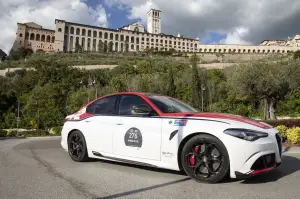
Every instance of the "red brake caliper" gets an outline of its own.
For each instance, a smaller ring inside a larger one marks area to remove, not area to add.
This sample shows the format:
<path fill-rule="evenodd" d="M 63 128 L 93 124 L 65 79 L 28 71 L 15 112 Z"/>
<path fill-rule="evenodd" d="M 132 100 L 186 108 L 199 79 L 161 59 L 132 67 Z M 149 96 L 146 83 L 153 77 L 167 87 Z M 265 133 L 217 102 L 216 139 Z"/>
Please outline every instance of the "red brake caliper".
<path fill-rule="evenodd" d="M 191 167 L 192 166 L 194 166 L 196 161 L 195 159 L 195 155 L 191 155 L 189 159 Z M 194 152 L 197 153 L 200 147 L 200 145 L 199 145 L 194 148 Z"/>

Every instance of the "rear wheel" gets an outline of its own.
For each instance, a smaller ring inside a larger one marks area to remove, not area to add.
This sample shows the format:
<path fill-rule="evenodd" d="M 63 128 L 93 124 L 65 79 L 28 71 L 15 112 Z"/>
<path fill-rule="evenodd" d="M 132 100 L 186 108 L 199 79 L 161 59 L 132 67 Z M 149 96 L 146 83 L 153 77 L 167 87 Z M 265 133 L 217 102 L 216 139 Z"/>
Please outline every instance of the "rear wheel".
<path fill-rule="evenodd" d="M 89 160 L 87 148 L 85 139 L 83 135 L 80 131 L 76 130 L 71 133 L 68 138 L 68 152 L 72 160 L 76 161 L 77 162 L 84 162 Z"/>
<path fill-rule="evenodd" d="M 222 180 L 226 177 L 229 172 L 229 158 L 227 150 L 223 143 L 220 140 L 213 136 L 204 134 L 200 134 L 193 137 L 189 140 L 187 142 L 183 148 L 181 155 L 182 166 L 187 175 L 191 177 L 194 180 L 198 182 L 211 183 L 216 183 Z"/>

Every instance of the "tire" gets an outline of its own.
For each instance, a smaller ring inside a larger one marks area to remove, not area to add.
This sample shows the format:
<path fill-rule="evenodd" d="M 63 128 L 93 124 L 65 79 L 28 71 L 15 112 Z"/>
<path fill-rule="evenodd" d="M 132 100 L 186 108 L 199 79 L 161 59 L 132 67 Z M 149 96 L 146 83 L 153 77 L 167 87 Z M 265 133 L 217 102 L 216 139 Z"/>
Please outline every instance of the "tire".
<path fill-rule="evenodd" d="M 181 152 L 181 164 L 186 174 L 194 180 L 200 183 L 216 183 L 221 181 L 225 179 L 229 173 L 230 164 L 229 160 L 229 156 L 226 148 L 224 144 L 217 138 L 213 136 L 205 134 L 201 134 L 193 137 L 187 141 L 183 148 Z"/>
<path fill-rule="evenodd" d="M 84 136 L 81 131 L 76 130 L 71 133 L 68 138 L 68 151 L 69 155 L 73 161 L 78 162 L 85 162 L 89 160 L 87 148 L 86 143 Z M 75 151 L 76 149 L 76 153 Z"/>

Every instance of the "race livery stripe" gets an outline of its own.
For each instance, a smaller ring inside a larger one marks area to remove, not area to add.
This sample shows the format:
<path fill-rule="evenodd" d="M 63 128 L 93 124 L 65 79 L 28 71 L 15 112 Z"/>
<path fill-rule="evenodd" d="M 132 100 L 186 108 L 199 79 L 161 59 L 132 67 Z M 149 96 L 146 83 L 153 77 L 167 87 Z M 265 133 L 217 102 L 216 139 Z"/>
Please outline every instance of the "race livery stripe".
<path fill-rule="evenodd" d="M 250 124 L 258 127 L 266 129 L 271 128 L 271 126 L 261 123 L 255 120 L 253 120 L 249 118 L 247 118 L 240 116 L 228 114 L 216 113 L 176 113 L 173 115 L 177 116 L 194 117 L 212 118 L 217 119 L 224 119 L 237 121 Z"/>

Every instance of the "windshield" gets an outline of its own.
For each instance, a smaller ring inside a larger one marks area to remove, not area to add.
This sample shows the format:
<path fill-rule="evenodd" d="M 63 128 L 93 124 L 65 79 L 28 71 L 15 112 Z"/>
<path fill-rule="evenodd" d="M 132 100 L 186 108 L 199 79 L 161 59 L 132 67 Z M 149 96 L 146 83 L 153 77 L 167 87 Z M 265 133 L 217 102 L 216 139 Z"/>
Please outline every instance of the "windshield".
<path fill-rule="evenodd" d="M 170 97 L 164 96 L 149 95 L 148 97 L 152 103 L 153 103 L 159 108 L 161 112 L 166 113 L 181 113 L 186 112 L 184 113 L 191 112 L 199 112 L 198 110 L 194 108 L 189 105 L 184 103 L 179 100 Z"/>

